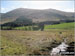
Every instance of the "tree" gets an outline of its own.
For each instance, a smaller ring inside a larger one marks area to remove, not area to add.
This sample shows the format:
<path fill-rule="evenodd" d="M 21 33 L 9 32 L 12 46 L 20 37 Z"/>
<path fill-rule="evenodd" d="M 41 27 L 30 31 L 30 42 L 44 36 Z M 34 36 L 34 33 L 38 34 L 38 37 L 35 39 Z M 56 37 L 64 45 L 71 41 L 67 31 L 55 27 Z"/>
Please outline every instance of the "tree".
<path fill-rule="evenodd" d="M 42 32 L 44 29 L 44 23 L 39 23 L 39 27 L 41 30 Z"/>

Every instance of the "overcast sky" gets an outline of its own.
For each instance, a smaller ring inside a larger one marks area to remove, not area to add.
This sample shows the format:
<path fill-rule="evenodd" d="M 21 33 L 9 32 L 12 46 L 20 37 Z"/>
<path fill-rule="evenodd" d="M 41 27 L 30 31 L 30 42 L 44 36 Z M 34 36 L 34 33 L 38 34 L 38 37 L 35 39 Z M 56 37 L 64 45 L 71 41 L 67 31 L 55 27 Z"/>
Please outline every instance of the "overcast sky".
<path fill-rule="evenodd" d="M 24 8 L 37 9 L 41 9 L 39 10 L 46 9 L 51 9 L 49 8 L 54 9 L 55 9 L 67 12 L 74 12 L 74 1 L 1 1 L 1 13 L 5 13 L 14 9 L 19 8 Z"/>

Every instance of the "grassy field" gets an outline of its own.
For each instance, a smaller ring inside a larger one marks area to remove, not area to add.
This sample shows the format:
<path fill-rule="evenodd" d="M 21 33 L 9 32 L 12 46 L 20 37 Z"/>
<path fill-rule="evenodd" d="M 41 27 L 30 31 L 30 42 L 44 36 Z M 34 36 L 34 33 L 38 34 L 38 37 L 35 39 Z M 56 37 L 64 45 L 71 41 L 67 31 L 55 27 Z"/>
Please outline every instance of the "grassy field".
<path fill-rule="evenodd" d="M 1 47 L 1 53 L 0 54 L 3 55 L 24 55 L 24 56 L 28 54 L 34 54 L 32 55 L 37 54 L 48 54 L 48 51 L 51 51 L 51 48 L 55 46 L 56 46 L 63 41 L 63 38 L 68 38 L 67 43 L 68 45 L 70 42 L 74 42 L 74 31 L 72 30 L 62 30 L 56 31 L 58 30 L 44 31 L 29 31 L 15 30 L 2 30 L 1 33 L 1 40 L 0 41 L 1 45 L 0 49 Z M 49 48 L 50 49 L 47 48 L 48 46 Z"/>
<path fill-rule="evenodd" d="M 45 29 L 44 27 L 45 31 L 47 29 L 74 29 L 74 26 L 75 22 L 70 22 L 72 23 L 64 23 L 53 25 L 45 25 Z"/>
<path fill-rule="evenodd" d="M 64 30 L 68 29 L 69 30 L 74 29 L 74 26 L 75 22 L 70 22 L 72 23 L 64 23 L 52 25 L 44 25 L 44 30 L 49 30 L 47 31 L 54 29 L 52 30 L 57 29 L 55 30 L 60 30 L 64 29 Z M 14 27 L 10 27 L 6 26 L 2 28 L 7 30 L 8 29 L 12 30 L 10 29 L 15 30 L 19 30 L 32 31 L 40 31 L 41 29 L 42 28 L 38 27 L 38 25 L 33 25 L 35 26 L 26 26 Z"/>
<path fill-rule="evenodd" d="M 31 26 L 24 26 L 20 27 L 17 27 L 13 29 L 20 30 L 30 30 L 28 31 L 33 30 L 32 27 L 33 26 Z"/>
<path fill-rule="evenodd" d="M 60 29 L 66 29 L 64 30 L 68 29 L 71 30 L 69 29 L 74 29 L 74 26 L 75 22 L 70 22 L 72 23 L 64 23 L 52 25 L 46 25 L 44 26 L 44 30 L 49 30 L 56 29 L 60 30 L 58 29 L 62 30 Z M 25 26 L 21 27 L 17 27 L 13 29 L 22 30 L 28 30 L 29 32 L 29 30 L 33 31 L 33 30 L 32 26 Z M 39 28 L 38 30 L 40 30 Z"/>

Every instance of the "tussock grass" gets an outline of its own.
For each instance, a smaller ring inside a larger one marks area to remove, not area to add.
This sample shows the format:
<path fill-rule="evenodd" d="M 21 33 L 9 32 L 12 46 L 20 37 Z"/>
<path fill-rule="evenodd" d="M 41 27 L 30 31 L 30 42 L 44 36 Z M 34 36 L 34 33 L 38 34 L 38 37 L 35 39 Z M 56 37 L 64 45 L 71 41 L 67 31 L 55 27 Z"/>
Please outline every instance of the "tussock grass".
<path fill-rule="evenodd" d="M 72 30 L 62 30 L 56 31 L 58 30 L 44 31 L 29 31 L 15 30 L 2 30 L 1 33 L 1 41 L 0 39 L 1 45 L 1 54 L 4 55 L 15 55 L 30 54 L 35 54 L 35 51 L 42 54 L 44 53 L 44 55 L 47 51 L 47 54 L 49 50 L 50 51 L 52 47 L 52 46 L 56 46 L 63 41 L 63 38 L 68 38 L 67 42 L 69 45 L 70 42 L 74 42 L 74 31 Z M 43 53 L 40 52 L 40 50 L 45 50 L 46 52 L 43 51 Z M 53 42 L 54 44 L 55 45 L 52 44 Z M 48 46 L 49 48 L 50 49 L 47 48 Z"/>

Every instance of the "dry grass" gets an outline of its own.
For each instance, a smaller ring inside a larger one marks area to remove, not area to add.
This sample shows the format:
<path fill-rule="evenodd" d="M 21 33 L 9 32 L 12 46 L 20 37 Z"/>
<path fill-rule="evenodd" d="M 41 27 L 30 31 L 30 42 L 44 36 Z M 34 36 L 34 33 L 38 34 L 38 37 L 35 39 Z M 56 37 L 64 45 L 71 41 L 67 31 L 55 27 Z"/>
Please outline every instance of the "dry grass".
<path fill-rule="evenodd" d="M 40 54 L 43 53 L 41 54 L 46 54 L 44 53 L 49 54 L 47 53 L 46 53 L 48 50 L 48 48 L 45 47 L 53 47 L 52 46 L 52 44 L 56 45 L 62 42 L 63 40 L 63 38 L 68 38 L 67 43 L 74 42 L 74 31 L 72 30 L 66 30 L 62 31 L 64 30 L 56 31 L 57 30 L 53 31 L 55 30 L 47 31 L 28 31 L 14 30 L 2 30 L 1 33 L 1 48 L 4 48 L 0 51 L 2 51 L 2 55 L 14 55 L 29 54 L 35 54 L 35 51 Z M 45 50 L 45 52 L 44 51 L 38 51 L 41 50 Z M 49 52 L 51 49 L 49 48 Z"/>

